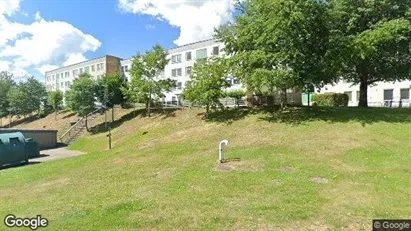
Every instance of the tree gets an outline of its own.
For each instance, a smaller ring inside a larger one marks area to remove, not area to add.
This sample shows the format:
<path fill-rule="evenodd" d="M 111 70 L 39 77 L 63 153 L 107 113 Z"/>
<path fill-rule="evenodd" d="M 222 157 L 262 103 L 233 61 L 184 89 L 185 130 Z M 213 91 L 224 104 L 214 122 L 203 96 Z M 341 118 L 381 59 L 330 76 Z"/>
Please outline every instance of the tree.
<path fill-rule="evenodd" d="M 0 72 L 0 128 L 2 125 L 2 118 L 9 115 L 9 100 L 7 96 L 10 89 L 14 87 L 15 86 L 15 82 L 13 80 L 13 75 L 7 72 Z"/>
<path fill-rule="evenodd" d="M 225 96 L 225 88 L 230 87 L 230 83 L 226 80 L 228 74 L 228 70 L 225 58 L 214 57 L 208 60 L 200 60 L 194 65 L 193 70 L 191 77 L 192 81 L 190 85 L 186 87 L 183 94 L 185 98 L 193 103 L 206 107 L 206 115 L 208 115 L 210 108 L 216 108 L 217 106 L 221 106 L 220 99 Z"/>
<path fill-rule="evenodd" d="M 122 90 L 122 89 L 125 85 L 123 80 L 120 75 L 116 73 L 112 75 L 104 76 L 101 78 L 99 78 L 96 84 L 96 96 L 99 101 L 100 102 L 106 107 L 111 107 L 112 109 L 112 121 L 114 121 L 114 105 L 118 104 L 122 104 L 124 101 L 124 96 Z"/>
<path fill-rule="evenodd" d="M 66 92 L 66 98 L 67 106 L 73 111 L 77 113 L 81 116 L 87 116 L 87 114 L 93 111 L 95 107 L 95 83 L 92 78 L 88 73 L 82 73 L 73 83 L 71 87 L 70 91 Z M 86 120 L 87 122 L 87 117 Z M 87 123 L 86 126 L 87 128 Z"/>
<path fill-rule="evenodd" d="M 155 79 L 163 72 L 165 67 L 169 61 L 166 57 L 167 53 L 161 46 L 155 45 L 152 50 L 145 53 L 144 55 L 138 54 L 134 57 L 132 63 L 132 67 L 130 71 L 132 78 L 131 82 L 128 88 L 125 88 L 124 92 L 128 99 L 132 99 L 136 102 L 142 102 L 146 104 L 146 109 L 148 113 L 148 117 L 150 117 L 151 104 L 154 97 L 159 98 L 164 97 L 164 91 L 171 91 L 174 83 L 171 79 Z"/>
<path fill-rule="evenodd" d="M 339 74 L 346 80 L 360 85 L 359 107 L 368 107 L 368 96 L 367 92 L 368 86 L 380 81 L 395 81 L 411 79 L 411 74 L 410 70 L 411 62 L 411 0 L 330 0 L 330 14 L 332 17 L 332 39 L 333 45 L 339 54 L 333 60 L 337 62 L 339 67 Z"/>
<path fill-rule="evenodd" d="M 37 80 L 33 77 L 29 77 L 26 82 L 21 82 L 17 85 L 11 88 L 8 93 L 7 96 L 9 103 L 10 113 L 13 115 L 21 115 L 25 116 L 35 111 L 39 112 L 41 107 L 42 102 L 43 102 L 47 95 L 44 85 Z"/>
<path fill-rule="evenodd" d="M 246 92 L 244 90 L 240 89 L 239 90 L 235 90 L 226 92 L 226 96 L 232 98 L 236 99 L 235 100 L 235 104 L 236 104 L 238 108 L 239 106 L 239 100 L 241 100 L 245 95 L 246 97 Z"/>
<path fill-rule="evenodd" d="M 57 113 L 58 109 L 60 109 L 62 105 L 63 101 L 63 93 L 61 91 L 57 90 L 58 91 L 49 92 L 48 97 L 47 103 L 52 106 L 55 112 L 55 120 L 57 120 Z"/>
<path fill-rule="evenodd" d="M 239 13 L 234 23 L 225 25 L 216 31 L 216 38 L 225 43 L 225 51 L 231 56 L 230 62 L 234 75 L 242 80 L 250 91 L 273 96 L 275 91 L 280 90 L 282 94 L 282 103 L 286 104 L 286 90 L 290 88 L 302 88 L 309 82 L 319 87 L 326 83 L 331 82 L 335 76 L 332 64 L 329 60 L 329 24 L 326 1 L 318 0 L 249 0 L 240 2 L 237 6 Z"/>
<path fill-rule="evenodd" d="M 45 101 L 47 98 L 47 92 L 45 86 L 39 81 L 33 77 L 29 77 L 26 82 L 23 83 L 24 89 L 26 94 L 25 94 L 27 102 L 27 113 L 31 113 L 35 111 L 39 112 L 41 107 L 41 103 Z"/>

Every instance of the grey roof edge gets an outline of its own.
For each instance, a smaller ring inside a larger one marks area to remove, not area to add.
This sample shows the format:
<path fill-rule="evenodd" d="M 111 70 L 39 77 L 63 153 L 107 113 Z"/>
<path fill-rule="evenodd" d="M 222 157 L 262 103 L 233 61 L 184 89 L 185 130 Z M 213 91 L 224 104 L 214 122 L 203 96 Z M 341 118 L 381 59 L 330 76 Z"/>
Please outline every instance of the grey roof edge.
<path fill-rule="evenodd" d="M 48 71 L 45 72 L 46 76 L 47 74 L 47 73 L 56 71 L 57 70 L 64 68 L 66 68 L 77 65 L 91 61 L 96 60 L 107 57 L 112 57 L 117 58 L 121 60 L 122 60 L 124 59 L 113 55 L 103 55 L 105 56 L 101 56 L 94 58 L 90 59 L 80 62 L 65 66 L 64 66 Z"/>
<path fill-rule="evenodd" d="M 9 132 L 44 132 L 57 133 L 58 131 L 59 130 L 47 129 L 17 129 L 9 128 L 11 129 L 5 128 L 0 128 L 0 133 L 4 131 Z"/>

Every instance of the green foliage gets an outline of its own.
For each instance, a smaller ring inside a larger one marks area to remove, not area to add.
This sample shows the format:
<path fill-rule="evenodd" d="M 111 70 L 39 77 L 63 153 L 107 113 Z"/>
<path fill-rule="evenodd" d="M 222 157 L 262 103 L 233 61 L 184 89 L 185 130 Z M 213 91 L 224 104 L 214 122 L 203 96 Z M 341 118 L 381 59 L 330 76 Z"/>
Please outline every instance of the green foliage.
<path fill-rule="evenodd" d="M 0 118 L 8 115 L 9 113 L 9 100 L 7 96 L 10 89 L 14 87 L 15 86 L 15 82 L 13 80 L 13 75 L 7 72 L 0 72 Z"/>
<path fill-rule="evenodd" d="M 71 87 L 70 91 L 66 92 L 66 102 L 68 107 L 73 111 L 77 113 L 81 116 L 84 116 L 93 111 L 95 106 L 95 83 L 90 75 L 86 73 L 83 73 L 74 81 Z"/>
<path fill-rule="evenodd" d="M 35 111 L 39 112 L 41 107 L 47 96 L 45 86 L 33 77 L 29 77 L 26 82 L 21 82 L 17 85 L 11 88 L 7 94 L 7 96 L 9 103 L 9 110 L 12 115 L 26 115 Z"/>
<path fill-rule="evenodd" d="M 123 93 L 126 97 L 128 101 L 136 103 L 137 102 L 145 103 L 148 111 L 148 116 L 150 116 L 150 107 L 153 99 L 165 97 L 163 92 L 170 92 L 175 82 L 169 79 L 154 79 L 162 73 L 169 60 L 166 59 L 167 53 L 161 46 L 155 45 L 152 50 L 145 53 L 144 55 L 138 54 L 133 58 L 132 65 L 130 72 L 132 79 L 128 87 L 123 87 Z"/>
<path fill-rule="evenodd" d="M 62 107 L 63 101 L 63 93 L 61 91 L 57 90 L 58 91 L 49 92 L 48 94 L 47 103 L 52 106 L 56 114 L 57 114 L 57 111 Z"/>
<path fill-rule="evenodd" d="M 324 93 L 326 94 L 321 94 L 313 95 L 312 97 L 313 105 L 315 102 L 315 105 L 320 106 L 339 107 L 343 107 L 348 106 L 349 97 L 347 94 L 331 93 Z"/>
<path fill-rule="evenodd" d="M 327 4 L 323 1 L 317 0 L 250 0 L 239 4 L 237 8 L 241 13 L 236 19 L 234 25 L 225 25 L 217 31 L 217 38 L 226 43 L 225 51 L 231 56 L 230 63 L 235 76 L 240 78 L 247 86 L 249 90 L 262 94 L 272 95 L 278 89 L 284 92 L 288 88 L 303 87 L 309 83 L 318 86 L 330 82 L 335 76 L 332 65 L 330 65 L 328 51 L 330 46 L 329 41 Z"/>
<path fill-rule="evenodd" d="M 329 52 L 337 54 L 333 60 L 339 68 L 339 74 L 348 81 L 352 82 L 356 84 L 360 84 L 360 106 L 367 106 L 367 86 L 379 81 L 393 81 L 411 79 L 411 74 L 410 70 L 411 62 L 411 2 L 408 0 L 400 0 L 396 1 L 386 0 L 329 0 L 332 19 L 331 41 L 333 42 L 334 51 Z"/>
<path fill-rule="evenodd" d="M 235 90 L 226 92 L 226 96 L 232 98 L 239 100 L 242 99 L 245 95 L 246 97 L 246 92 L 244 90 L 240 89 L 239 90 Z"/>
<path fill-rule="evenodd" d="M 191 102 L 202 106 L 206 106 L 207 114 L 210 108 L 215 108 L 221 105 L 219 100 L 225 96 L 225 90 L 223 89 L 230 87 L 230 85 L 226 80 L 228 72 L 227 68 L 226 59 L 224 58 L 213 57 L 212 59 L 206 60 L 197 61 L 193 68 L 193 72 L 191 76 L 191 85 L 187 86 L 184 91 L 184 97 Z"/>
<path fill-rule="evenodd" d="M 113 74 L 115 75 L 102 76 L 104 77 L 98 79 L 96 85 L 96 96 L 99 101 L 100 102 L 107 107 L 113 107 L 114 105 L 121 104 L 124 102 L 124 96 L 122 90 L 121 90 L 125 85 L 123 80 L 119 74 Z"/>

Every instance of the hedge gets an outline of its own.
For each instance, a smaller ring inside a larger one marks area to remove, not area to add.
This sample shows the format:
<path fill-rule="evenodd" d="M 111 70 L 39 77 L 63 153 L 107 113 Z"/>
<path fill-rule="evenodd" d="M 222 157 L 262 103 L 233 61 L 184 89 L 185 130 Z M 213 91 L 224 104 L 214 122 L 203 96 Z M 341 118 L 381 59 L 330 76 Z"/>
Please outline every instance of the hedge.
<path fill-rule="evenodd" d="M 315 103 L 316 105 L 321 106 L 341 107 L 348 106 L 349 97 L 347 94 L 333 93 L 324 93 L 326 94 L 321 94 L 313 95 L 312 100 L 313 104 Z"/>

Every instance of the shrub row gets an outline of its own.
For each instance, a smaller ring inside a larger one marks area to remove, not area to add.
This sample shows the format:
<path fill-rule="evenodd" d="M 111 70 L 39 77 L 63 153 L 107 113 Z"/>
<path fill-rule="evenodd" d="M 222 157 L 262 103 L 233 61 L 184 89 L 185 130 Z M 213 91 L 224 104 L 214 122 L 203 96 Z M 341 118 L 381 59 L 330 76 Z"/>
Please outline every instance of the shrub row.
<path fill-rule="evenodd" d="M 314 105 L 322 106 L 341 107 L 348 106 L 349 97 L 347 94 L 333 93 L 324 93 L 326 94 L 321 94 L 313 95 L 312 100 Z"/>

